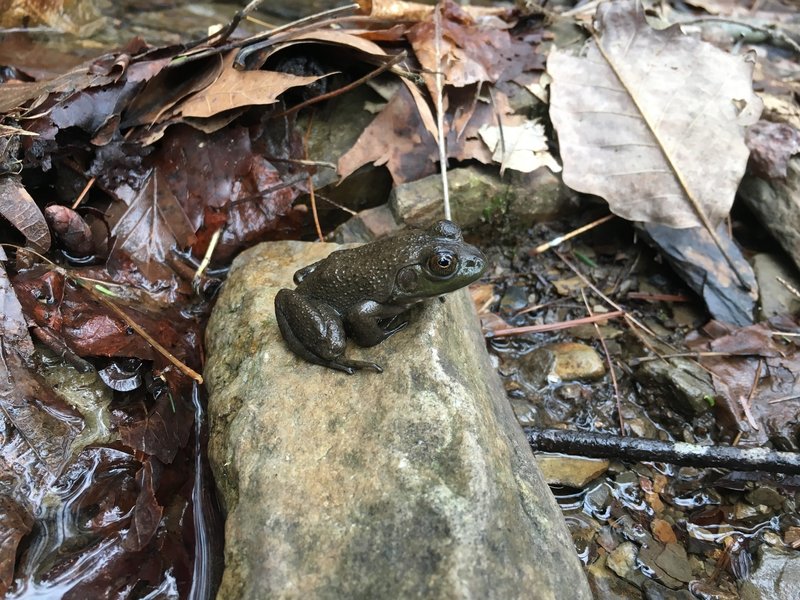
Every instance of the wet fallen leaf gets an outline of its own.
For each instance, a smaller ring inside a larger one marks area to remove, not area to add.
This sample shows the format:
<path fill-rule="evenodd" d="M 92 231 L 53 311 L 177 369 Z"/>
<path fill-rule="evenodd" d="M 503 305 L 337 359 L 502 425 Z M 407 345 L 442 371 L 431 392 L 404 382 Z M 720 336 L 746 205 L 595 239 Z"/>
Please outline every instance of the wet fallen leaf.
<path fill-rule="evenodd" d="M 26 359 L 30 358 L 34 351 L 33 343 L 30 337 L 26 320 L 23 314 L 21 306 L 2 263 L 0 263 L 0 337 L 5 345 L 13 349 Z"/>
<path fill-rule="evenodd" d="M 45 252 L 50 248 L 51 240 L 50 233 L 41 211 L 29 194 L 18 177 L 14 176 L 0 177 L 0 214 L 25 236 L 29 243 L 38 251 Z"/>
<path fill-rule="evenodd" d="M 182 116 L 202 118 L 210 117 L 218 113 L 243 106 L 273 104 L 282 93 L 289 89 L 310 84 L 324 76 L 299 76 L 281 72 L 261 70 L 241 70 L 233 68 L 233 62 L 238 52 L 232 51 L 225 56 L 220 76 L 209 86 L 197 92 L 180 104 L 179 111 Z"/>
<path fill-rule="evenodd" d="M 150 542 L 161 522 L 163 509 L 156 498 L 154 487 L 154 464 L 152 460 L 146 460 L 137 474 L 136 479 L 140 491 L 133 509 L 130 526 L 123 536 L 122 546 L 126 551 L 141 551 Z"/>
<path fill-rule="evenodd" d="M 32 453 L 48 470 L 54 477 L 59 474 L 71 457 L 73 442 L 84 426 L 82 417 L 59 397 L 28 368 L 16 351 L 10 348 L 0 338 L 0 418 L 7 421 L 6 427 L 11 427 L 18 432 Z"/>
<path fill-rule="evenodd" d="M 647 25 L 641 4 L 627 1 L 601 4 L 596 15 L 600 34 L 588 42 L 582 57 L 555 50 L 548 59 L 548 72 L 552 78 L 550 115 L 558 134 L 566 184 L 576 190 L 604 197 L 613 212 L 629 220 L 651 222 L 679 228 L 700 226 L 701 222 L 688 199 L 694 196 L 714 226 L 728 213 L 747 162 L 748 150 L 744 142 L 743 126 L 756 122 L 763 106 L 751 88 L 752 66 L 744 57 L 730 55 L 709 44 L 681 34 L 677 25 L 658 32 Z"/>
<path fill-rule="evenodd" d="M 0 595 L 4 597 L 13 581 L 14 571 L 19 544 L 22 538 L 31 531 L 34 521 L 33 517 L 27 508 L 5 494 L 0 494 Z"/>
<path fill-rule="evenodd" d="M 73 257 L 84 257 L 93 253 L 94 245 L 91 229 L 81 216 L 73 210 L 65 206 L 59 205 L 52 205 L 45 208 L 44 213 L 45 219 L 63 248 Z"/>
<path fill-rule="evenodd" d="M 751 288 L 749 292 L 741 288 L 735 275 L 706 230 L 700 227 L 677 229 L 654 223 L 644 223 L 641 228 L 646 234 L 645 238 L 658 248 L 689 287 L 702 297 L 710 314 L 716 319 L 741 326 L 753 324 L 758 292 L 754 271 L 734 242 L 728 235 L 724 225 L 718 226 L 717 233 L 737 269 Z"/>
<path fill-rule="evenodd" d="M 115 240 L 108 259 L 113 263 L 122 254 L 131 259 L 147 279 L 154 280 L 170 277 L 171 271 L 167 265 L 169 254 L 173 247 L 185 248 L 193 243 L 194 229 L 180 204 L 157 169 L 148 176 L 143 188 L 133 200 L 125 213 L 111 230 Z"/>

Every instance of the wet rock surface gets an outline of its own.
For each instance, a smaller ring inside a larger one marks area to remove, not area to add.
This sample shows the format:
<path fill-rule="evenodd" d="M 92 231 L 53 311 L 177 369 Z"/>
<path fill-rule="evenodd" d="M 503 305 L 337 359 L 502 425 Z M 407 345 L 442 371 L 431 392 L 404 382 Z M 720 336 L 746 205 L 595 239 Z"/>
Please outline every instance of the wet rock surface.
<path fill-rule="evenodd" d="M 325 256 L 337 246 L 288 242 L 257 246 L 238 257 L 208 326 L 209 452 L 226 515 L 225 573 L 218 598 L 343 597 L 507 598 L 528 596 L 535 589 L 539 598 L 590 598 L 590 593 L 562 518 L 539 472 L 488 359 L 468 295 L 464 290 L 416 311 L 408 328 L 372 349 L 348 348 L 349 357 L 373 360 L 384 366 L 384 374 L 364 373 L 349 376 L 301 361 L 285 348 L 273 316 L 273 298 L 278 289 L 289 285 L 293 271 Z"/>

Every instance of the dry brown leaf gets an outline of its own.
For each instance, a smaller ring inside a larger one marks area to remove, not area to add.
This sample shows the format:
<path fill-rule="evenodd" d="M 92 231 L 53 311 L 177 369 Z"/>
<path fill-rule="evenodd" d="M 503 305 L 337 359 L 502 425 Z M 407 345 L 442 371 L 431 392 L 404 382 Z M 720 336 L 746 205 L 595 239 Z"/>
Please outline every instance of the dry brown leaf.
<path fill-rule="evenodd" d="M 756 122 L 763 104 L 752 90 L 752 65 L 743 57 L 730 55 L 709 44 L 683 35 L 676 26 L 658 32 L 647 26 L 640 4 L 629 1 L 601 4 L 597 16 L 600 35 L 589 41 L 582 57 L 555 50 L 548 59 L 548 71 L 552 78 L 550 115 L 558 133 L 564 167 L 563 180 L 572 189 L 605 197 L 614 213 L 630 220 L 652 222 L 678 228 L 699 226 L 701 222 L 689 201 L 691 193 L 713 224 L 728 214 L 747 162 L 748 150 L 744 142 L 743 126 Z"/>
<path fill-rule="evenodd" d="M 299 76 L 281 72 L 258 70 L 239 70 L 232 67 L 237 51 L 231 51 L 225 56 L 222 70 L 219 76 L 212 84 L 191 96 L 178 107 L 183 117 L 206 118 L 231 109 L 252 105 L 263 105 L 275 103 L 281 94 L 291 88 L 307 85 L 319 80 L 322 76 Z"/>
<path fill-rule="evenodd" d="M 0 214 L 25 236 L 29 243 L 38 251 L 45 252 L 51 247 L 51 237 L 43 214 L 22 184 L 21 180 L 14 176 L 0 177 Z"/>

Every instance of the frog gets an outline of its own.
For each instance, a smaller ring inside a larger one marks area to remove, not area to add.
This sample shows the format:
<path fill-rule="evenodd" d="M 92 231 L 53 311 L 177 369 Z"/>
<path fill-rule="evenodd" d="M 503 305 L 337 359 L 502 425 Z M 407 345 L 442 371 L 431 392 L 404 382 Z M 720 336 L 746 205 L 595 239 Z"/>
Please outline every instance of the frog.
<path fill-rule="evenodd" d="M 348 338 L 361 347 L 375 346 L 405 328 L 409 322 L 409 311 L 415 305 L 459 289 L 479 279 L 486 269 L 487 259 L 478 248 L 464 241 L 461 230 L 457 224 L 449 220 L 440 220 L 426 229 L 408 228 L 393 236 L 384 238 L 356 247 L 337 250 L 325 258 L 294 272 L 295 289 L 280 289 L 275 297 L 275 313 L 281 335 L 292 352 L 309 362 L 353 375 L 358 370 L 365 369 L 380 373 L 384 370 L 375 362 L 350 359 L 344 356 Z"/>

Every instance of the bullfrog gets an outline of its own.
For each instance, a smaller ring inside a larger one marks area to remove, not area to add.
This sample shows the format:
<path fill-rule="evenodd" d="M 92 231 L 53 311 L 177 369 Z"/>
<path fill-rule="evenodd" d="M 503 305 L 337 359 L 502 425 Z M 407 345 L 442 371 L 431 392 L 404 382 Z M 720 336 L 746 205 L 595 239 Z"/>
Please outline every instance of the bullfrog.
<path fill-rule="evenodd" d="M 347 359 L 344 355 L 347 337 L 362 347 L 374 346 L 404 328 L 408 323 L 407 313 L 410 307 L 429 298 L 437 297 L 465 286 L 478 279 L 485 270 L 486 260 L 480 250 L 464 241 L 459 227 L 451 221 L 440 220 L 428 229 L 407 229 L 394 236 L 349 249 L 335 251 L 326 258 L 298 270 L 294 275 L 295 290 L 281 289 L 275 297 L 276 318 L 282 335 L 291 351 L 308 361 L 351 374 L 360 369 L 382 372 L 382 368 L 374 362 Z"/>

